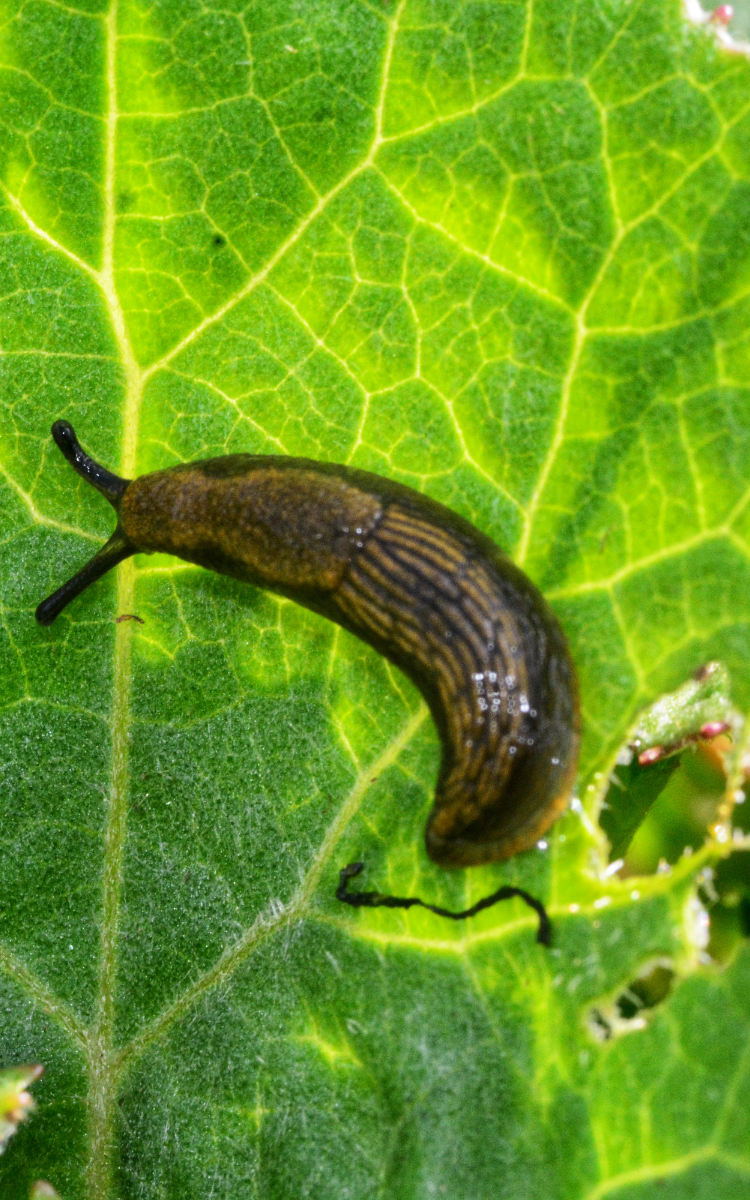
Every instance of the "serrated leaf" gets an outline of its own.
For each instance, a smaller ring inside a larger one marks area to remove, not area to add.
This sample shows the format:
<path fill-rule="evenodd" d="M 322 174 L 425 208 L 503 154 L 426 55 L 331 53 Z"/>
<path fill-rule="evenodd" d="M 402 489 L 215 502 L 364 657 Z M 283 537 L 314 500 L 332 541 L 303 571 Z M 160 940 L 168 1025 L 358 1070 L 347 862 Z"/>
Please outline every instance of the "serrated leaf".
<path fill-rule="evenodd" d="M 749 1190 L 748 949 L 724 973 L 696 968 L 694 875 L 714 849 L 637 885 L 605 877 L 605 845 L 592 819 L 617 751 L 638 712 L 710 659 L 725 663 L 740 710 L 750 700 L 750 360 L 747 331 L 750 68 L 684 20 L 677 0 L 513 2 L 314 0 L 203 6 L 180 0 L 149 6 L 7 2 L 0 40 L 0 391 L 2 796 L 4 841 L 0 942 L 3 1060 L 44 1062 L 37 1114 L 16 1134 L 0 1167 L 3 1195 L 23 1199 L 44 1178 L 67 1200 L 190 1196 L 484 1198 L 735 1198 Z M 32 612 L 109 534 L 111 516 L 55 451 L 47 430 L 62 416 L 102 463 L 128 477 L 176 462 L 241 450 L 305 455 L 376 470 L 446 502 L 499 541 L 547 593 L 565 626 L 579 670 L 584 718 L 580 805 L 558 823 L 548 846 L 499 866 L 447 873 L 427 861 L 422 842 L 440 748 L 415 689 L 357 640 L 292 604 L 165 558 L 130 560 L 42 631 Z M 515 900 L 454 929 L 423 910 L 350 912 L 333 899 L 339 867 L 363 859 L 369 886 L 459 909 L 508 882 L 546 900 L 556 928 L 552 952 L 534 944 L 534 917 Z M 667 957 L 683 975 L 646 1029 L 600 1044 L 589 1029 L 591 1006 L 619 994 L 650 960 Z"/>

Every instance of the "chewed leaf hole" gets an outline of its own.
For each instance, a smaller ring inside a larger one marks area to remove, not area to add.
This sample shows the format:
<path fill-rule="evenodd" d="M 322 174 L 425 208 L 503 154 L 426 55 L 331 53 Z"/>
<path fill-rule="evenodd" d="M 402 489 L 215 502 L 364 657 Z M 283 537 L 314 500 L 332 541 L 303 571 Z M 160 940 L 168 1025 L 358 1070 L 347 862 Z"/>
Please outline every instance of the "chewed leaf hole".
<path fill-rule="evenodd" d="M 621 878 L 668 870 L 681 857 L 688 857 L 705 842 L 727 790 L 726 755 L 742 735 L 744 719 L 731 702 L 729 672 L 718 662 L 708 662 L 698 668 L 687 682 L 673 692 L 660 697 L 635 720 L 609 779 L 610 785 L 601 807 L 600 824 L 610 843 L 610 863 L 619 862 Z"/>
<path fill-rule="evenodd" d="M 750 850 L 734 851 L 713 869 L 708 868 L 703 872 L 699 889 L 699 898 L 708 911 L 709 919 L 709 938 L 706 947 L 706 955 L 710 960 L 723 965 L 731 960 L 742 941 L 750 936 Z"/>
<path fill-rule="evenodd" d="M 649 1013 L 664 1001 L 671 992 L 675 976 L 675 972 L 670 959 L 658 959 L 649 963 L 638 976 L 622 989 L 610 1003 L 597 1005 L 590 1010 L 588 1021 L 590 1031 L 597 1040 L 605 1041 L 617 1036 L 645 1028 Z"/>
<path fill-rule="evenodd" d="M 599 821 L 611 843 L 610 860 L 623 859 L 620 878 L 653 874 L 667 869 L 681 858 L 698 849 L 706 840 L 725 792 L 724 754 L 730 744 L 725 733 L 662 760 L 641 766 L 636 758 L 615 767 Z"/>

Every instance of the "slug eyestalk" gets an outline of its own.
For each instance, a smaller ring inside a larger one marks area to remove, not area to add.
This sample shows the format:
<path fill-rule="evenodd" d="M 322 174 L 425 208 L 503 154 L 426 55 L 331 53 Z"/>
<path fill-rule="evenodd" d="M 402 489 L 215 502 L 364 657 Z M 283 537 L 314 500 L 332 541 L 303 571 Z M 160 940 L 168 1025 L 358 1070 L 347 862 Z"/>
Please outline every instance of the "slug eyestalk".
<path fill-rule="evenodd" d="M 136 552 L 136 548 L 123 533 L 120 523 L 120 509 L 122 496 L 131 482 L 116 475 L 92 459 L 82 448 L 71 425 L 67 421 L 59 420 L 52 425 L 52 435 L 55 442 L 75 471 L 98 491 L 112 504 L 118 519 L 115 531 L 102 548 L 78 572 L 38 606 L 35 613 L 36 619 L 42 626 L 49 626 L 69 603 L 89 586 L 122 561 Z"/>

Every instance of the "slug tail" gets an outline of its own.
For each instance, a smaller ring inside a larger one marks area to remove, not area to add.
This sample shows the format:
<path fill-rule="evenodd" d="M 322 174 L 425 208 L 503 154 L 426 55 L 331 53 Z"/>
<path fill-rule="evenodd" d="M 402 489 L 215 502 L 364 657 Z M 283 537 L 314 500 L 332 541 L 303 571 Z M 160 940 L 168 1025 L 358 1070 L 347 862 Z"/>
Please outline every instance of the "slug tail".
<path fill-rule="evenodd" d="M 67 460 L 78 474 L 98 490 L 117 509 L 122 496 L 131 481 L 117 476 L 93 460 L 82 448 L 71 425 L 67 421 L 59 420 L 53 424 L 51 431 L 55 442 Z"/>
<path fill-rule="evenodd" d="M 136 553 L 136 549 L 118 528 L 100 551 L 78 572 L 38 606 L 35 614 L 37 622 L 44 626 L 50 626 L 66 605 L 93 583 L 126 558 Z"/>

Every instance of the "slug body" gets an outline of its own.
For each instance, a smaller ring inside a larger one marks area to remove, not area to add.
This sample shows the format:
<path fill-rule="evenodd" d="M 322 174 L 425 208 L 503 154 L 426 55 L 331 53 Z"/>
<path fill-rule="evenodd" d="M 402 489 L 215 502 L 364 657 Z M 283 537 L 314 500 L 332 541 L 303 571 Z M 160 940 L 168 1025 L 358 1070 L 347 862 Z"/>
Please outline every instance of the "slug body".
<path fill-rule="evenodd" d="M 127 481 L 111 475 L 83 454 L 68 423 L 57 421 L 52 434 L 70 462 L 108 498 L 118 512 L 118 529 L 102 551 L 73 579 L 39 607 L 36 618 L 48 625 L 71 598 L 120 560 L 136 552 L 164 552 L 288 597 L 352 631 L 401 669 L 423 693 L 441 736 L 442 757 L 434 804 L 426 830 L 426 851 L 440 865 L 462 867 L 504 859 L 533 846 L 564 808 L 575 775 L 579 732 L 577 684 L 564 637 L 556 618 L 536 588 L 490 540 L 456 513 L 410 489 L 367 472 L 305 459 L 239 454 L 182 465 Z"/>

